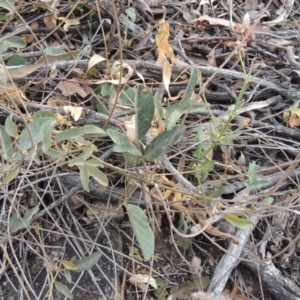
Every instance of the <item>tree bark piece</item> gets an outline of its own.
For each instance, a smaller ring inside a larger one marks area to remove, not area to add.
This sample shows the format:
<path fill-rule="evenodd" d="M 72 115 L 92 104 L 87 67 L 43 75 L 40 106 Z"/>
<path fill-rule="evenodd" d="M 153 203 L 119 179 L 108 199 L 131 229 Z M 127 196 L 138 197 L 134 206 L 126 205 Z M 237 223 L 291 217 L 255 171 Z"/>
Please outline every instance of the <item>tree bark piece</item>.
<path fill-rule="evenodd" d="M 232 241 L 227 249 L 230 254 L 225 253 L 216 268 L 208 289 L 208 293 L 212 296 L 213 299 L 219 299 L 224 289 L 227 282 L 232 271 L 239 263 L 239 259 L 252 231 L 256 226 L 260 218 L 254 216 L 250 218 L 253 224 L 251 229 L 245 230 L 241 229 L 237 230 L 236 237 L 239 241 L 239 244 L 234 244 Z"/>
<path fill-rule="evenodd" d="M 275 267 L 272 261 L 267 261 L 269 262 L 257 263 L 243 262 L 243 264 L 256 274 L 259 273 L 260 278 L 262 282 L 262 287 L 267 288 L 274 297 L 279 300 L 300 300 L 300 287 L 296 285 L 293 281 L 283 276 L 281 272 Z M 260 259 L 259 255 L 254 251 L 250 245 L 246 245 L 242 252 L 244 258 L 250 259 L 255 261 Z"/>

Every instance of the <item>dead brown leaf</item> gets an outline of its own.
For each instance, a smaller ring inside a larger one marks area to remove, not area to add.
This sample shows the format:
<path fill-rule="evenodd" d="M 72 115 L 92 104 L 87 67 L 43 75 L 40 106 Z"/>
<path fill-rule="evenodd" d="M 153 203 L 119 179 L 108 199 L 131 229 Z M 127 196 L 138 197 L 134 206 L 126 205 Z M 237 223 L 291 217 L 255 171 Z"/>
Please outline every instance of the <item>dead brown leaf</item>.
<path fill-rule="evenodd" d="M 70 105 L 70 100 L 66 97 L 62 95 L 59 94 L 49 98 L 47 102 L 47 105 L 53 107 L 58 107 L 63 106 Z"/>
<path fill-rule="evenodd" d="M 76 94 L 80 95 L 83 99 L 84 98 L 88 95 L 86 91 L 78 84 L 66 81 L 61 81 L 58 86 L 58 88 L 62 93 L 65 96 L 70 96 Z"/>
<path fill-rule="evenodd" d="M 194 216 L 201 225 L 201 226 L 205 228 L 205 232 L 206 232 L 214 236 L 219 237 L 225 239 L 229 238 L 230 239 L 236 244 L 239 244 L 239 240 L 234 236 L 228 233 L 220 231 L 218 228 L 211 225 L 208 225 L 207 227 L 207 222 L 202 214 L 198 213 L 193 213 Z"/>
<path fill-rule="evenodd" d="M 27 45 L 28 44 L 32 42 L 36 39 L 35 35 L 31 34 L 27 35 L 22 35 L 21 37 Z M 31 29 L 35 29 L 39 28 L 39 26 L 38 22 L 33 22 L 30 27 Z"/>
<path fill-rule="evenodd" d="M 56 112 L 56 120 L 62 125 L 71 126 L 72 124 L 72 122 L 68 121 L 66 117 L 62 116 L 59 112 Z"/>
<path fill-rule="evenodd" d="M 165 20 L 161 20 L 160 22 L 159 20 L 159 26 L 158 33 L 155 38 L 157 47 L 158 49 L 158 54 L 157 65 L 161 65 L 164 61 L 165 59 L 170 58 L 172 63 L 174 63 L 174 59 L 175 57 L 174 52 L 168 41 L 169 35 L 170 37 L 169 28 L 169 24 Z"/>
<path fill-rule="evenodd" d="M 12 79 L 17 78 L 22 78 L 34 72 L 43 66 L 47 63 L 62 59 L 73 56 L 78 51 L 70 51 L 70 52 L 57 55 L 47 55 L 45 58 L 44 56 L 39 59 L 35 64 L 29 65 L 25 65 L 21 67 L 15 67 L 7 69 L 7 71 Z"/>

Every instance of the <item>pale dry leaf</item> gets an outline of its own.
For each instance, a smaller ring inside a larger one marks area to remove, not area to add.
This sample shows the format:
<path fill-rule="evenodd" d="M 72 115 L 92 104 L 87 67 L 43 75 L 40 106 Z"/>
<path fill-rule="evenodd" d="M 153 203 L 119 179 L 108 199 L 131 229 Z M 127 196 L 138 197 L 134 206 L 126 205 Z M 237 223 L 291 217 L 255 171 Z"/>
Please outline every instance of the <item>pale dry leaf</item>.
<path fill-rule="evenodd" d="M 245 13 L 244 17 L 243 18 L 242 24 L 245 25 L 250 25 L 251 20 L 250 17 L 249 13 Z"/>
<path fill-rule="evenodd" d="M 240 155 L 237 161 L 238 161 L 239 164 L 245 166 L 247 165 L 247 160 L 244 154 L 242 153 L 244 152 L 240 152 Z"/>
<path fill-rule="evenodd" d="M 163 121 L 159 114 L 157 110 L 155 111 L 155 115 L 152 122 L 152 126 L 149 130 L 149 132 L 153 138 L 157 137 L 158 135 L 164 131 L 165 131 L 166 125 Z"/>
<path fill-rule="evenodd" d="M 71 126 L 72 124 L 72 122 L 71 122 L 66 119 L 67 118 L 63 116 L 58 112 L 56 112 L 56 120 L 62 125 Z"/>
<path fill-rule="evenodd" d="M 21 102 L 24 106 L 25 108 L 27 102 L 31 102 L 22 91 L 21 89 L 17 88 L 18 87 L 14 84 L 10 84 L 12 83 L 8 82 L 5 87 L 4 90 L 1 91 L 1 93 L 7 101 L 14 101 Z"/>
<path fill-rule="evenodd" d="M 245 11 L 254 10 L 256 10 L 258 7 L 258 0 L 245 0 L 244 5 L 244 7 Z"/>
<path fill-rule="evenodd" d="M 182 97 L 185 92 L 185 90 L 180 90 L 182 91 L 179 91 L 177 95 L 173 96 L 168 99 L 170 101 L 175 101 Z"/>
<path fill-rule="evenodd" d="M 129 246 L 129 257 L 130 257 L 138 261 L 143 262 L 144 259 L 141 256 L 139 252 L 139 249 L 135 247 L 131 246 Z"/>
<path fill-rule="evenodd" d="M 111 219 L 113 218 L 118 219 L 123 218 L 124 214 L 122 206 L 110 205 L 106 205 L 108 204 L 100 201 L 96 201 L 92 203 L 94 204 L 89 204 L 89 208 L 86 212 L 87 217 L 91 220 L 95 220 L 97 218 L 103 220 L 104 218 Z"/>
<path fill-rule="evenodd" d="M 78 121 L 82 114 L 83 108 L 83 107 L 66 106 L 63 107 L 66 114 L 71 114 L 72 118 L 76 121 Z"/>
<path fill-rule="evenodd" d="M 227 238 L 231 239 L 235 244 L 239 244 L 239 240 L 234 236 L 228 233 L 223 232 L 218 229 L 218 227 L 215 227 L 209 224 L 207 227 L 207 222 L 201 214 L 195 214 L 195 217 L 201 225 L 203 227 L 205 227 L 205 231 L 210 234 L 218 237 L 226 239 Z"/>
<path fill-rule="evenodd" d="M 169 28 L 169 23 L 164 20 L 160 20 L 159 23 L 158 33 L 155 38 L 156 43 L 158 50 L 158 56 L 156 64 L 161 65 L 164 61 L 165 59 L 170 58 L 172 63 L 173 63 L 175 57 L 174 52 L 168 41 L 169 35 L 170 37 Z"/>
<path fill-rule="evenodd" d="M 31 65 L 26 65 L 19 67 L 11 67 L 7 68 L 7 70 L 9 74 L 12 79 L 17 78 L 22 78 L 34 72 L 47 63 L 62 59 L 73 56 L 78 51 L 70 51 L 69 53 L 65 53 L 57 55 L 49 55 L 41 57 L 35 64 Z"/>
<path fill-rule="evenodd" d="M 58 88 L 62 93 L 65 96 L 70 96 L 76 94 L 80 95 L 83 98 L 87 96 L 88 95 L 86 91 L 79 85 L 68 81 L 61 81 L 58 86 Z"/>
<path fill-rule="evenodd" d="M 219 18 L 210 17 L 207 15 L 203 15 L 196 19 L 189 21 L 189 23 L 204 22 L 204 21 L 209 23 L 211 25 L 220 25 L 228 27 L 232 26 L 231 25 L 230 21 L 225 19 Z M 232 23 L 234 27 L 235 24 L 236 23 Z"/>
<path fill-rule="evenodd" d="M 67 97 L 60 94 L 58 94 L 54 96 L 49 98 L 47 102 L 47 105 L 52 107 L 56 107 L 67 106 L 70 104 L 70 100 Z"/>
<path fill-rule="evenodd" d="M 55 64 L 54 63 L 51 67 L 50 73 L 49 76 L 51 78 L 55 78 L 57 75 L 58 71 Z"/>
<path fill-rule="evenodd" d="M 249 118 L 243 117 L 237 124 L 238 127 L 245 127 L 250 126 L 251 122 L 252 122 L 251 118 Z"/>
<path fill-rule="evenodd" d="M 79 25 L 80 23 L 79 19 L 69 19 L 62 17 L 60 17 L 57 19 L 65 23 L 63 27 L 63 29 L 66 33 L 68 30 L 69 26 L 75 25 Z"/>
<path fill-rule="evenodd" d="M 145 82 L 145 80 L 143 76 L 140 72 L 136 71 L 137 76 L 142 80 L 144 85 L 146 85 Z"/>
<path fill-rule="evenodd" d="M 130 283 L 137 285 L 141 290 L 145 291 L 147 287 L 148 281 L 150 286 L 151 285 L 153 288 L 157 289 L 157 285 L 155 280 L 153 277 L 149 277 L 149 275 L 138 274 L 131 276 L 129 279 Z"/>
<path fill-rule="evenodd" d="M 199 292 L 195 293 L 194 292 L 191 296 L 191 299 L 194 300 L 213 300 L 213 299 L 209 294 L 202 291 Z"/>
<path fill-rule="evenodd" d="M 172 70 L 171 65 L 167 59 L 166 58 L 163 64 L 163 81 L 164 85 L 169 97 L 170 97 L 169 87 L 171 78 Z"/>
<path fill-rule="evenodd" d="M 0 85 L 2 85 L 4 87 L 6 85 L 9 78 L 8 73 L 6 67 L 4 67 L 1 63 L 0 65 Z"/>
<path fill-rule="evenodd" d="M 90 59 L 88 65 L 87 71 L 88 71 L 94 66 L 98 63 L 102 62 L 102 61 L 106 60 L 105 58 L 97 54 L 94 54 Z"/>
<path fill-rule="evenodd" d="M 200 6 L 205 4 L 208 5 L 210 4 L 210 1 L 208 0 L 201 0 L 200 2 Z"/>
<path fill-rule="evenodd" d="M 85 202 L 84 197 L 84 195 L 80 193 L 77 193 L 74 195 L 69 198 L 68 198 L 67 202 L 69 205 L 71 209 L 77 209 L 81 207 Z"/>
<path fill-rule="evenodd" d="M 128 81 L 132 76 L 134 72 L 132 67 L 129 65 L 125 63 L 121 66 L 124 67 L 122 68 L 127 70 L 127 74 L 120 79 L 122 80 L 116 79 L 103 79 L 94 81 L 90 81 L 94 84 L 111 83 L 116 85 L 121 84 L 126 84 Z M 119 70 L 115 70 L 114 74 L 119 74 Z"/>
<path fill-rule="evenodd" d="M 56 27 L 56 23 L 58 16 L 58 10 L 55 8 L 52 14 L 48 15 L 45 17 L 44 18 L 44 24 L 45 24 L 47 28 L 51 28 Z"/>
<path fill-rule="evenodd" d="M 201 269 L 201 262 L 200 258 L 199 258 L 195 256 L 192 259 L 192 260 L 189 267 L 190 272 L 194 274 L 198 274 Z"/>
<path fill-rule="evenodd" d="M 24 41 L 27 45 L 28 44 L 35 40 L 36 39 L 35 35 L 31 34 L 27 35 L 22 35 L 21 37 Z M 35 29 L 39 28 L 39 23 L 37 22 L 33 22 L 30 27 L 31 29 Z"/>
<path fill-rule="evenodd" d="M 133 115 L 133 118 L 132 116 L 131 120 L 126 121 L 124 125 L 125 125 L 126 131 L 126 135 L 131 141 L 135 140 L 136 128 L 135 119 L 135 115 Z"/>
<path fill-rule="evenodd" d="M 214 47 L 213 47 L 207 56 L 208 60 L 207 66 L 209 66 L 216 67 L 217 65 L 215 57 L 215 52 L 218 45 L 219 47 L 219 44 L 218 44 Z"/>

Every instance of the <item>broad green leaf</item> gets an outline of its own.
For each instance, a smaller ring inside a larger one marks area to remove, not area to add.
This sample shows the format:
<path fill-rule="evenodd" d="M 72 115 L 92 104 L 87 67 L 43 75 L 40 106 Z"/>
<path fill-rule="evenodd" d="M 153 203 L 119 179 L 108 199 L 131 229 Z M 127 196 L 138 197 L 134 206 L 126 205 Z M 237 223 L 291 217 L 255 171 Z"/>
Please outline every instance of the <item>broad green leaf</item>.
<path fill-rule="evenodd" d="M 100 185 L 104 186 L 108 186 L 108 179 L 106 175 L 101 171 L 97 168 L 92 166 L 86 165 L 86 167 L 90 176 L 92 176 Z"/>
<path fill-rule="evenodd" d="M 156 278 L 156 282 L 158 287 L 154 292 L 154 296 L 155 295 L 157 300 L 162 300 L 167 299 L 168 294 L 167 289 L 168 285 L 168 281 L 160 278 Z"/>
<path fill-rule="evenodd" d="M 47 117 L 41 117 L 32 123 L 28 125 L 30 131 L 30 135 L 26 127 L 20 135 L 18 142 L 19 147 L 22 151 L 30 149 L 32 146 L 36 146 L 36 145 L 42 141 L 42 136 L 40 131 L 42 127 L 43 124 L 49 121 L 55 121 L 55 119 Z M 31 138 L 29 137 L 32 137 L 33 141 L 33 145 L 32 144 Z"/>
<path fill-rule="evenodd" d="M 183 115 L 189 112 L 190 113 L 196 113 L 203 112 L 207 111 L 207 107 L 204 103 L 197 101 L 193 101 L 192 98 L 189 104 L 186 103 L 184 106 L 180 104 L 180 102 L 175 103 L 168 106 L 166 111 L 165 114 L 165 122 L 167 126 L 167 130 L 171 130 L 177 123 L 182 115 Z"/>
<path fill-rule="evenodd" d="M 20 49 L 25 47 L 26 45 L 25 41 L 20 37 L 16 36 L 11 36 L 13 37 L 8 37 L 8 38 L 0 42 L 0 54 L 4 53 L 5 52 L 10 48 L 16 48 Z"/>
<path fill-rule="evenodd" d="M 272 197 L 266 197 L 268 198 L 264 198 L 261 202 L 256 205 L 252 205 L 251 208 L 257 210 L 263 210 L 268 209 L 269 206 L 274 202 L 274 198 Z"/>
<path fill-rule="evenodd" d="M 77 166 L 81 166 L 85 165 L 85 159 L 81 157 L 76 157 L 68 161 L 68 166 L 70 167 Z"/>
<path fill-rule="evenodd" d="M 135 129 L 136 137 L 134 137 L 138 140 L 141 140 L 146 134 L 151 127 L 155 111 L 154 99 L 150 89 L 146 87 L 142 86 L 138 86 L 136 90 L 135 97 L 135 109 L 136 113 L 135 118 Z"/>
<path fill-rule="evenodd" d="M 233 142 L 233 140 L 237 139 L 240 134 L 239 132 L 230 132 L 232 133 L 228 133 L 219 138 L 220 144 L 228 144 Z"/>
<path fill-rule="evenodd" d="M 60 259 L 60 263 L 68 270 L 77 270 L 78 268 L 78 266 L 72 262 L 71 261 L 61 260 Z"/>
<path fill-rule="evenodd" d="M 12 117 L 12 115 L 10 115 L 10 116 L 6 118 L 5 123 L 5 129 L 8 135 L 14 138 L 17 138 L 18 134 L 18 130 L 17 125 L 13 122 Z"/>
<path fill-rule="evenodd" d="M 130 144 L 130 142 L 127 144 L 122 144 L 116 145 L 113 147 L 113 151 L 119 153 L 125 153 L 130 154 L 136 156 L 142 156 L 141 152 Z"/>
<path fill-rule="evenodd" d="M 45 51 L 47 55 L 58 55 L 66 53 L 63 49 L 57 47 L 53 47 L 49 46 L 50 47 L 46 47 Z"/>
<path fill-rule="evenodd" d="M 26 43 L 21 37 L 17 36 L 12 36 L 7 38 L 4 40 L 10 43 L 10 47 L 17 48 L 24 48 L 26 45 Z"/>
<path fill-rule="evenodd" d="M 34 113 L 33 112 L 32 118 L 34 121 L 40 118 L 47 117 L 51 118 L 56 119 L 56 117 L 54 113 L 50 111 L 45 110 L 42 110 L 38 111 Z"/>
<path fill-rule="evenodd" d="M 74 139 L 85 135 L 96 135 L 100 134 L 105 135 L 105 131 L 102 129 L 96 126 L 92 125 L 86 125 L 81 127 L 68 129 L 64 131 L 57 134 L 55 138 L 56 141 L 61 141 L 70 139 Z"/>
<path fill-rule="evenodd" d="M 102 167 L 102 168 L 104 167 L 103 163 L 98 160 L 94 159 L 90 159 L 86 161 L 86 164 L 90 166 L 97 167 Z"/>
<path fill-rule="evenodd" d="M 73 295 L 67 286 L 57 281 L 56 280 L 54 284 L 56 289 L 65 296 L 69 298 L 70 299 L 74 299 L 74 296 Z"/>
<path fill-rule="evenodd" d="M 191 99 L 194 91 L 197 84 L 198 78 L 198 69 L 194 67 L 191 69 L 191 73 L 187 88 L 186 87 L 185 93 L 182 99 L 179 103 L 181 108 L 186 108 L 186 106 L 191 104 Z"/>
<path fill-rule="evenodd" d="M 252 222 L 248 220 L 237 216 L 233 214 L 224 214 L 223 216 L 226 221 L 238 228 L 243 229 L 251 229 L 252 225 Z"/>
<path fill-rule="evenodd" d="M 208 142 L 210 142 L 209 136 L 205 134 L 203 130 L 200 129 L 197 133 L 195 138 L 195 142 L 196 140 L 198 142 L 203 141 L 197 145 L 195 150 L 192 153 L 194 157 L 199 159 L 204 158 L 205 155 L 210 145 Z"/>
<path fill-rule="evenodd" d="M 79 260 L 78 260 L 77 264 L 78 268 L 76 271 L 77 272 L 82 272 L 90 269 L 97 264 L 100 259 L 102 255 L 102 252 L 95 252 L 88 256 L 83 258 Z"/>
<path fill-rule="evenodd" d="M 198 68 L 191 68 L 191 74 L 188 85 L 185 91 L 185 93 L 181 101 L 177 103 L 171 105 L 167 108 L 165 116 L 166 120 L 165 122 L 167 126 L 167 130 L 171 130 L 177 123 L 182 115 L 188 112 L 192 113 L 206 111 L 207 109 L 205 105 L 202 102 L 193 100 L 192 96 L 196 85 L 198 81 Z"/>
<path fill-rule="evenodd" d="M 108 135 L 113 141 L 116 145 L 113 149 L 116 152 L 123 153 L 125 152 L 134 155 L 140 156 L 142 155 L 141 153 L 125 135 L 121 133 L 116 130 L 112 129 L 107 129 L 107 133 Z"/>
<path fill-rule="evenodd" d="M 85 161 L 92 156 L 92 155 L 94 151 L 90 148 L 88 148 L 85 150 L 80 154 L 77 156 L 83 159 Z"/>
<path fill-rule="evenodd" d="M 136 13 L 134 8 L 132 7 L 128 7 L 130 8 L 125 9 L 125 11 L 127 15 L 131 20 L 132 22 L 136 22 Z"/>
<path fill-rule="evenodd" d="M 9 135 L 8 135 L 4 126 L 0 125 L 0 142 L 1 146 L 2 156 L 7 160 L 11 158 L 15 150 L 11 141 L 11 139 Z"/>
<path fill-rule="evenodd" d="M 134 106 L 134 102 L 136 91 L 135 89 L 131 88 L 125 88 L 121 93 L 119 99 L 118 99 L 120 104 L 122 104 L 127 107 L 132 107 Z"/>
<path fill-rule="evenodd" d="M 185 131 L 186 127 L 184 126 L 180 128 L 177 126 L 172 129 L 172 130 L 163 132 L 154 139 L 146 146 L 145 151 L 145 157 L 149 160 L 154 160 L 158 158 L 164 153 L 166 152 L 168 148 L 169 148 L 177 142 L 181 136 Z"/>
<path fill-rule="evenodd" d="M 123 152 L 123 155 L 125 160 L 130 166 L 135 167 L 139 165 L 137 164 L 141 161 L 140 160 L 139 156 L 130 154 L 127 152 Z"/>
<path fill-rule="evenodd" d="M 207 160 L 205 161 L 199 165 L 200 170 L 204 172 L 208 172 L 212 171 L 213 167 L 214 167 L 215 161 L 213 160 Z"/>
<path fill-rule="evenodd" d="M 113 89 L 111 84 L 107 83 L 103 83 L 101 86 L 101 95 L 104 97 L 110 97 L 112 92 L 112 88 Z M 97 93 L 98 95 L 98 92 Z"/>
<path fill-rule="evenodd" d="M 66 280 L 69 282 L 67 283 L 72 283 L 72 277 L 70 271 L 66 269 L 63 270 Z"/>
<path fill-rule="evenodd" d="M 128 144 L 126 143 L 130 142 L 127 137 L 128 136 L 126 136 L 118 131 L 113 129 L 107 129 L 107 133 L 108 135 L 112 140 L 115 144 Z"/>
<path fill-rule="evenodd" d="M 75 54 L 75 51 L 68 51 L 70 52 L 59 55 L 46 55 L 41 57 L 36 63 L 29 65 L 22 66 L 14 68 L 10 68 L 9 67 L 8 72 L 11 78 L 22 78 L 34 72 L 42 66 L 43 66 L 47 63 L 49 63 L 57 60 L 64 59 L 68 57 L 70 57 Z M 0 43 L 0 47 L 1 49 L 1 45 Z"/>
<path fill-rule="evenodd" d="M 39 206 L 35 206 L 34 208 L 28 209 L 23 217 L 19 217 L 17 213 L 16 213 L 11 217 L 10 222 L 9 229 L 10 227 L 10 233 L 13 233 L 18 231 L 19 230 L 24 229 L 29 227 L 32 221 L 32 216 L 39 212 Z"/>
<path fill-rule="evenodd" d="M 247 185 L 247 187 L 249 191 L 263 187 L 268 185 L 269 183 L 269 181 L 265 179 L 259 179 L 255 174 L 255 172 L 259 170 L 260 167 L 254 162 L 251 162 L 249 165 L 248 174 L 249 172 L 249 182 Z"/>
<path fill-rule="evenodd" d="M 19 173 L 19 168 L 16 169 L 8 173 L 5 177 L 3 181 L 4 184 L 8 184 L 9 183 L 17 177 Z"/>
<path fill-rule="evenodd" d="M 74 140 L 78 145 L 83 146 L 87 146 L 94 151 L 98 151 L 97 147 L 93 144 L 92 145 L 91 141 L 87 140 L 82 137 L 77 137 L 79 138 L 75 138 Z"/>
<path fill-rule="evenodd" d="M 188 227 L 189 229 L 188 220 L 186 214 L 181 212 L 179 215 L 180 217 L 179 219 L 179 223 L 177 227 L 177 230 L 181 233 L 185 235 L 188 233 Z M 187 250 L 191 247 L 192 243 L 192 240 L 184 237 L 176 233 L 174 235 L 175 240 L 177 245 L 185 250 Z"/>
<path fill-rule="evenodd" d="M 11 0 L 0 0 L 0 7 L 1 7 L 7 10 L 11 13 L 15 12 L 16 10 L 16 8 L 13 1 Z"/>
<path fill-rule="evenodd" d="M 162 105 L 160 101 L 155 97 L 154 98 L 153 96 L 154 100 L 155 107 L 160 117 L 163 119 L 164 115 L 164 113 Z"/>
<path fill-rule="evenodd" d="M 55 120 L 51 118 L 51 119 L 47 121 L 41 126 L 40 131 L 42 139 L 43 146 L 47 147 L 45 148 L 50 148 L 51 146 L 51 133 L 56 124 L 56 120 Z"/>
<path fill-rule="evenodd" d="M 172 130 L 176 125 L 178 121 L 183 113 L 178 109 L 174 109 L 170 114 L 169 112 L 169 116 L 166 116 L 166 120 L 167 130 Z"/>
<path fill-rule="evenodd" d="M 13 55 L 9 60 L 8 59 L 7 66 L 15 66 L 26 65 L 26 60 L 21 56 L 17 54 Z"/>
<path fill-rule="evenodd" d="M 213 191 L 206 191 L 205 193 L 205 197 L 217 199 L 221 198 L 220 197 L 223 193 L 222 189 L 217 189 Z"/>
<path fill-rule="evenodd" d="M 90 192 L 89 183 L 89 173 L 86 165 L 84 165 L 79 167 L 80 171 L 80 178 L 82 186 L 85 191 Z"/>
<path fill-rule="evenodd" d="M 42 149 L 43 153 L 49 156 L 54 159 L 56 159 L 62 157 L 63 154 L 60 152 L 54 149 L 49 147 L 48 149 L 46 146 L 42 145 Z"/>
<path fill-rule="evenodd" d="M 147 217 L 144 211 L 139 207 L 135 205 L 129 204 L 124 205 L 126 209 L 134 232 L 144 257 L 144 261 L 148 261 L 154 254 L 155 239 Z"/>

